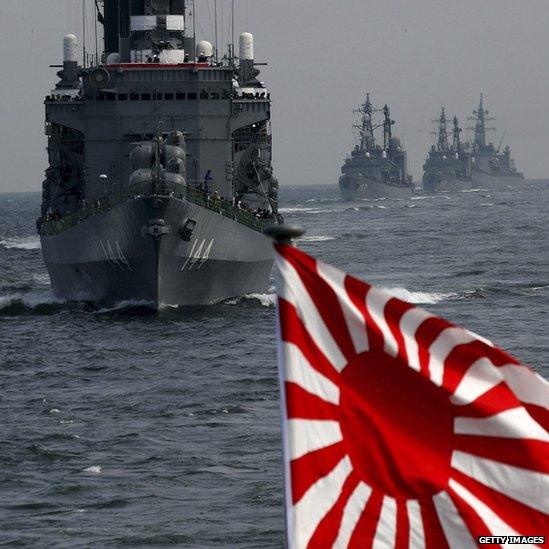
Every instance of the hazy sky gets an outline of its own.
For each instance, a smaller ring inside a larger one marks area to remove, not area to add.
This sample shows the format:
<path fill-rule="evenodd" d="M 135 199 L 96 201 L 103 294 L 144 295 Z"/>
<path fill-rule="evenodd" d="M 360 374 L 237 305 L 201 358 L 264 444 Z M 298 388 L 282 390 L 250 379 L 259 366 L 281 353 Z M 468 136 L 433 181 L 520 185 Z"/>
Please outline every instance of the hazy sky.
<path fill-rule="evenodd" d="M 466 117 L 476 108 L 481 90 L 485 93 L 487 107 L 496 118 L 497 131 L 491 138 L 497 144 L 504 129 L 518 166 L 529 177 L 549 176 L 549 0 L 238 0 L 238 31 L 249 30 L 256 36 L 256 61 L 269 63 L 261 76 L 274 95 L 273 124 L 275 135 L 275 168 L 282 185 L 336 183 L 342 160 L 353 144 L 353 107 L 362 101 L 364 92 L 371 91 L 376 104 L 390 103 L 398 136 L 403 134 L 414 178 L 421 177 L 421 166 L 433 138 L 431 120 L 437 117 L 443 104 L 451 117 L 455 112 L 467 127 Z M 0 191 L 40 190 L 46 163 L 42 100 L 55 82 L 55 70 L 47 66 L 61 62 L 63 34 L 69 31 L 82 34 L 75 11 L 81 0 L 0 0 L 1 137 L 0 158 L 2 169 Z M 200 10 L 200 29 L 209 35 L 212 25 L 207 12 L 213 13 L 213 0 L 195 0 Z M 231 0 L 218 0 L 219 4 L 226 18 Z"/>

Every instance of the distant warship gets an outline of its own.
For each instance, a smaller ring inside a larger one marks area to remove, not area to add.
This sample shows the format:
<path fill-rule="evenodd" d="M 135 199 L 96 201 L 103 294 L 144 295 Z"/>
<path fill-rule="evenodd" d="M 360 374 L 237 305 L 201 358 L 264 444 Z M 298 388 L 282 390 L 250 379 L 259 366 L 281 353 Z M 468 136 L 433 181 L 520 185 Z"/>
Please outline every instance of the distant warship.
<path fill-rule="evenodd" d="M 495 129 L 486 127 L 486 123 L 495 119 L 486 117 L 490 113 L 484 109 L 483 100 L 482 93 L 478 110 L 473 112 L 474 116 L 469 119 L 476 122 L 474 129 L 475 133 L 474 141 L 470 151 L 472 167 L 472 182 L 474 187 L 497 187 L 505 185 L 518 183 L 524 180 L 524 176 L 516 170 L 514 159 L 511 158 L 511 150 L 507 145 L 501 154 L 500 152 L 504 136 L 503 135 L 498 147 L 496 148 L 493 143 L 486 144 L 486 132 L 490 129 Z"/>
<path fill-rule="evenodd" d="M 471 188 L 471 159 L 460 139 L 461 130 L 457 117 L 453 118 L 453 138 L 452 145 L 449 145 L 446 114 L 443 106 L 440 117 L 437 121 L 439 130 L 434 134 L 437 138 L 437 144 L 432 146 L 424 166 L 423 187 L 426 192 L 465 190 Z"/>
<path fill-rule="evenodd" d="M 360 115 L 359 123 L 354 126 L 359 131 L 359 142 L 344 163 L 339 183 L 341 195 L 346 200 L 351 200 L 389 198 L 407 198 L 412 195 L 413 187 L 412 179 L 407 170 L 407 153 L 403 150 L 399 139 L 392 136 L 392 127 L 395 123 L 390 116 L 390 111 L 387 105 L 382 109 L 383 121 L 377 125 L 374 121 L 374 108 L 370 100 L 370 94 L 366 94 L 366 102 L 354 112 Z M 383 128 L 383 147 L 375 143 L 375 130 L 379 128 Z"/>
<path fill-rule="evenodd" d="M 59 298 L 107 303 L 133 300 L 153 305 L 207 305 L 233 296 L 267 291 L 273 259 L 271 247 L 262 230 L 277 223 L 277 184 L 271 165 L 270 93 L 257 78 L 253 37 L 248 32 L 240 35 L 240 58 L 234 56 L 234 45 L 222 60 L 208 41 L 196 42 L 189 28 L 192 2 L 182 0 L 106 0 L 95 4 L 99 21 L 105 26 L 105 51 L 102 58 L 79 64 L 76 36 L 69 35 L 64 38 L 64 60 L 55 89 L 45 100 L 49 160 L 38 227 L 45 261 L 54 292 Z"/>

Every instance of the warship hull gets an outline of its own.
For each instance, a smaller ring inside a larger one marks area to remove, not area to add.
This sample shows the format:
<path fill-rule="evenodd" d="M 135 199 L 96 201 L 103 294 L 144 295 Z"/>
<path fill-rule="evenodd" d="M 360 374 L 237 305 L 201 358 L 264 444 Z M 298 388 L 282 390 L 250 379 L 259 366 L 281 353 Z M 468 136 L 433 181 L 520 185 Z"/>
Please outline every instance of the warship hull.
<path fill-rule="evenodd" d="M 171 197 L 134 198 L 105 212 L 100 213 L 57 235 L 41 237 L 44 260 L 50 275 L 53 291 L 58 298 L 70 301 L 83 301 L 106 304 L 128 301 L 140 303 L 158 309 L 161 305 L 184 306 L 212 304 L 232 297 L 267 291 L 273 262 L 272 247 L 266 237 L 257 231 L 207 208 Z M 187 220 L 195 221 L 191 235 L 182 228 Z"/>
<path fill-rule="evenodd" d="M 344 200 L 352 201 L 368 199 L 372 200 L 384 198 L 403 199 L 411 198 L 413 191 L 413 186 L 388 185 L 377 180 L 371 179 L 362 176 L 345 176 L 341 178 L 339 183 L 341 195 Z"/>
<path fill-rule="evenodd" d="M 430 193 L 439 192 L 450 192 L 461 191 L 471 189 L 472 185 L 471 181 L 464 180 L 449 176 L 437 175 L 424 176 L 423 183 L 423 190 Z"/>
<path fill-rule="evenodd" d="M 517 185 L 524 182 L 524 178 L 521 174 L 501 175 L 492 175 L 485 172 L 473 171 L 472 178 L 473 187 L 478 188 L 490 188 L 490 189 Z"/>

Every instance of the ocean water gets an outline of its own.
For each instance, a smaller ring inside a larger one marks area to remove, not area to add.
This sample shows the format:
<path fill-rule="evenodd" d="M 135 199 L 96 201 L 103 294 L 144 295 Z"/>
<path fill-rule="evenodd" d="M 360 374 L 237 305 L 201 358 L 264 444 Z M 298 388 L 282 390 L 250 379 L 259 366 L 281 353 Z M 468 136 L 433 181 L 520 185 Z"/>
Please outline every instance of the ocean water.
<path fill-rule="evenodd" d="M 0 194 L 0 544 L 39 547 L 93 547 L 160 546 L 269 548 L 283 546 L 282 482 L 273 293 L 231 300 L 216 306 L 186 310 L 166 309 L 152 316 L 131 303 L 100 311 L 86 305 L 68 305 L 52 297 L 33 226 L 39 207 L 38 194 Z M 281 208 L 288 222 L 302 224 L 308 230 L 300 245 L 304 250 L 489 338 L 547 376 L 549 351 L 549 181 L 529 181 L 520 187 L 415 197 L 409 201 L 385 200 L 351 203 L 341 202 L 336 187 L 284 187 Z"/>

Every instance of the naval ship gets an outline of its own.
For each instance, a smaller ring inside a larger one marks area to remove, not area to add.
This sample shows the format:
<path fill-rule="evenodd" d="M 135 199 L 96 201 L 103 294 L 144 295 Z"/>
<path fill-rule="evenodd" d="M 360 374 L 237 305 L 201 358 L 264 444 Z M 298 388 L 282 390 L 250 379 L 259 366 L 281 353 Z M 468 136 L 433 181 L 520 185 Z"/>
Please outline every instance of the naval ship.
<path fill-rule="evenodd" d="M 426 192 L 447 191 L 465 190 L 471 188 L 471 158 L 460 139 L 461 130 L 457 116 L 453 118 L 452 145 L 449 144 L 446 112 L 443 106 L 439 119 L 433 122 L 438 123 L 438 131 L 433 134 L 437 137 L 437 144 L 432 146 L 427 159 L 423 167 L 424 172 L 423 179 L 423 187 Z"/>
<path fill-rule="evenodd" d="M 346 200 L 374 199 L 387 198 L 406 198 L 411 197 L 414 186 L 407 170 L 407 153 L 403 150 L 400 140 L 392 135 L 392 126 L 396 123 L 391 119 L 389 106 L 385 105 L 382 111 L 383 119 L 381 123 L 374 123 L 374 116 L 375 110 L 370 100 L 370 94 L 366 94 L 366 102 L 354 112 L 360 116 L 359 123 L 354 125 L 359 135 L 359 142 L 344 163 L 339 183 L 341 195 Z M 375 131 L 378 127 L 383 129 L 383 145 L 377 144 L 375 138 Z"/>
<path fill-rule="evenodd" d="M 231 297 L 267 291 L 273 261 L 271 245 L 262 232 L 279 221 L 277 205 L 278 185 L 272 169 L 271 98 L 254 61 L 254 37 L 249 33 L 240 34 L 238 58 L 233 44 L 221 60 L 209 41 L 197 41 L 191 29 L 193 3 L 183 0 L 105 0 L 94 5 L 104 29 L 104 53 L 89 63 L 89 55 L 80 63 L 77 39 L 74 35 L 64 36 L 64 58 L 55 88 L 45 99 L 46 129 L 49 164 L 44 182 L 41 215 L 37 222 L 45 262 L 55 295 L 62 299 L 103 303 L 135 301 L 157 308 L 163 304 L 177 306 L 211 304 Z"/>
<path fill-rule="evenodd" d="M 495 128 L 487 128 L 486 123 L 496 119 L 488 117 L 489 113 L 483 106 L 483 94 L 481 94 L 479 107 L 477 111 L 473 111 L 473 117 L 469 119 L 475 122 L 474 131 L 474 141 L 470 151 L 472 167 L 472 182 L 474 187 L 485 187 L 490 188 L 519 183 L 524 180 L 523 174 L 517 171 L 514 159 L 511 158 L 511 150 L 507 145 L 501 154 L 500 152 L 505 134 L 504 133 L 497 149 L 493 143 L 486 143 L 486 132 Z"/>

